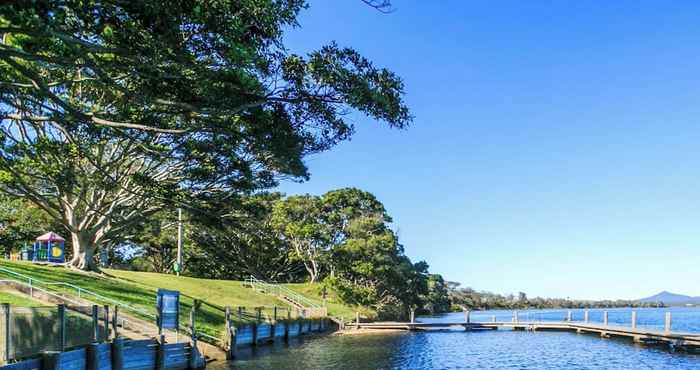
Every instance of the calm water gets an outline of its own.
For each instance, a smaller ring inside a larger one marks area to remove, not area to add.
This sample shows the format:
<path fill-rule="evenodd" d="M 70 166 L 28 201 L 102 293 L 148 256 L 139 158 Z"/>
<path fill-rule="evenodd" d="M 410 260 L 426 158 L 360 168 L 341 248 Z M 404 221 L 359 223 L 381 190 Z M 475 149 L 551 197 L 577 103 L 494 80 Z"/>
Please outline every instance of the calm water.
<path fill-rule="evenodd" d="M 561 332 L 525 332 L 504 330 L 477 332 L 454 331 L 422 332 L 386 335 L 352 336 L 331 336 L 316 338 L 304 338 L 286 345 L 280 344 L 241 351 L 239 360 L 231 363 L 211 364 L 208 369 L 220 370 L 237 369 L 458 369 L 463 368 L 486 369 L 700 369 L 700 356 L 669 351 L 663 348 L 636 345 L 625 339 L 602 339 L 598 336 Z M 637 310 L 640 323 L 650 327 L 663 327 L 663 313 L 667 311 L 673 312 L 675 330 L 700 332 L 700 309 L 679 309 L 653 309 Z M 532 318 L 558 320 L 566 316 L 566 311 L 532 311 L 520 313 L 520 319 Z M 513 312 L 494 311 L 472 313 L 472 321 L 490 321 L 492 315 L 497 315 L 497 320 L 510 319 Z M 629 324 L 629 309 L 608 310 L 610 323 Z M 420 321 L 461 321 L 464 317 L 460 312 L 439 317 L 421 318 Z M 591 320 L 602 318 L 602 311 L 591 310 Z M 574 320 L 579 318 L 574 313 Z"/>

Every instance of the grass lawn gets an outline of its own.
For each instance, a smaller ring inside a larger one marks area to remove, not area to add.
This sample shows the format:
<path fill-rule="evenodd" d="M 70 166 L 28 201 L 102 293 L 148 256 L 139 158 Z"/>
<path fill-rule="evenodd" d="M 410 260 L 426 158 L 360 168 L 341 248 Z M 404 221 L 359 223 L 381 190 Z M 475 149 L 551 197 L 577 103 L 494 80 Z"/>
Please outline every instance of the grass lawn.
<path fill-rule="evenodd" d="M 158 288 L 177 290 L 181 292 L 181 325 L 189 322 L 189 313 L 195 298 L 219 307 L 230 306 L 235 311 L 238 306 L 246 307 L 247 312 L 256 307 L 268 307 L 263 311 L 263 315 L 271 315 L 271 306 L 288 307 L 285 303 L 269 295 L 257 292 L 243 286 L 240 281 L 202 279 L 164 274 L 107 269 L 101 274 L 75 272 L 63 267 L 43 266 L 25 262 L 0 261 L 0 266 L 44 282 L 67 282 L 151 313 L 155 314 L 155 296 Z M 197 316 L 196 325 L 199 330 L 216 337 L 220 337 L 224 326 L 224 316 L 221 310 L 208 305 L 202 305 Z M 335 296 L 329 294 L 327 301 L 330 315 L 347 319 L 354 318 L 356 311 L 360 311 L 364 316 L 372 316 L 371 312 L 341 304 Z M 316 301 L 321 304 L 320 286 L 316 284 L 287 284 L 290 288 Z M 76 290 L 68 287 L 51 285 L 52 290 L 77 295 Z M 113 304 L 102 299 L 83 293 L 83 297 L 100 304 Z M 0 277 L 20 280 L 16 276 L 0 271 Z M 286 316 L 286 312 L 280 312 L 279 316 Z"/>
<path fill-rule="evenodd" d="M 350 306 L 341 302 L 339 298 L 332 292 L 328 289 L 326 299 L 326 305 L 328 308 L 329 315 L 344 319 L 345 321 L 354 320 L 357 312 L 364 318 L 376 319 L 376 313 L 364 307 L 356 306 Z M 307 297 L 319 305 L 322 305 L 322 288 L 320 284 L 303 283 L 299 284 L 284 284 L 289 288 Z"/>
<path fill-rule="evenodd" d="M 0 291 L 0 303 L 8 303 L 14 306 L 27 307 L 37 307 L 42 306 L 42 303 L 29 298 L 23 295 L 17 294 L 10 292 Z"/>

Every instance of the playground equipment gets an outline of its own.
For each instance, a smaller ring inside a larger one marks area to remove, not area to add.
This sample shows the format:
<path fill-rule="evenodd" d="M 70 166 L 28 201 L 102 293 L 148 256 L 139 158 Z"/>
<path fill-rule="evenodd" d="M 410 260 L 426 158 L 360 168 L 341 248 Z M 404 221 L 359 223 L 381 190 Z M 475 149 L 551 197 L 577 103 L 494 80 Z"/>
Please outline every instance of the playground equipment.
<path fill-rule="evenodd" d="M 27 259 L 33 262 L 65 263 L 65 256 L 64 249 L 65 239 L 53 232 L 49 232 L 42 235 L 37 238 L 30 252 L 31 252 Z"/>

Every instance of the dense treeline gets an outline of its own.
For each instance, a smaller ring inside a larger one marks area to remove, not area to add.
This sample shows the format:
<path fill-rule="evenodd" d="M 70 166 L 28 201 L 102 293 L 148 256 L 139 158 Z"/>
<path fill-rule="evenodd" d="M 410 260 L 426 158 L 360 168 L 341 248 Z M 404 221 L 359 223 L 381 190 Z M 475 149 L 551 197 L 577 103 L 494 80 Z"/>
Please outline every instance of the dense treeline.
<path fill-rule="evenodd" d="M 352 188 L 331 191 L 320 196 L 302 195 L 285 197 L 278 193 L 264 193 L 244 198 L 243 202 L 231 206 L 227 210 L 237 222 L 223 222 L 185 214 L 184 275 L 217 279 L 244 279 L 250 276 L 270 281 L 285 282 L 316 282 L 333 291 L 346 303 L 369 307 L 385 318 L 405 318 L 412 307 L 420 313 L 436 313 L 449 311 L 450 303 L 445 282 L 440 275 L 429 273 L 426 262 L 413 262 L 406 256 L 395 232 L 389 227 L 392 220 L 382 204 L 370 193 Z M 105 246 L 99 258 L 103 266 L 166 273 L 173 273 L 177 252 L 176 213 L 163 211 L 133 227 L 125 240 Z M 8 249 L 19 250 L 25 241 L 54 226 L 42 212 L 19 200 L 6 199 L 0 205 L 1 210 L 16 217 L 0 222 L 0 238 Z"/>
<path fill-rule="evenodd" d="M 525 292 L 520 292 L 517 296 L 513 295 L 504 295 L 483 291 L 476 291 L 472 288 L 462 287 L 456 282 L 448 282 L 449 297 L 452 305 L 452 310 L 461 310 L 465 308 L 472 310 L 505 309 L 532 309 L 555 308 L 603 308 L 626 307 L 664 307 L 663 302 L 651 303 L 647 303 L 631 300 L 576 300 L 557 298 L 528 298 Z"/>
<path fill-rule="evenodd" d="M 442 276 L 429 274 L 426 262 L 412 262 L 390 226 L 391 218 L 382 204 L 370 193 L 352 188 L 331 191 L 320 196 L 308 195 L 283 196 L 278 193 L 264 193 L 246 198 L 244 202 L 228 210 L 237 213 L 237 222 L 224 225 L 201 222 L 201 218 L 191 220 L 185 254 L 184 273 L 194 276 L 221 279 L 244 279 L 250 276 L 270 281 L 287 282 L 317 282 L 334 291 L 344 302 L 373 308 L 383 317 L 405 317 L 412 307 L 425 312 L 446 312 L 449 308 L 449 299 L 443 283 Z M 173 263 L 163 263 L 162 256 L 169 256 L 174 263 L 175 240 L 172 232 L 162 232 L 162 227 L 147 226 L 140 231 L 131 243 L 125 243 L 116 247 L 114 263 L 162 272 L 169 271 Z M 171 222 L 164 219 L 155 219 L 162 225 Z"/>

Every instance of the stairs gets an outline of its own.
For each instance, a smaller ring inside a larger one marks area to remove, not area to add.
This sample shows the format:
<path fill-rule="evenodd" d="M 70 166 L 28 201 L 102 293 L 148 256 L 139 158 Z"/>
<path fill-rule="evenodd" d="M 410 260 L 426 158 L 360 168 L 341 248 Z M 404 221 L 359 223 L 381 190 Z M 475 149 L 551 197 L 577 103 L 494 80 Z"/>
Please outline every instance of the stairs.
<path fill-rule="evenodd" d="M 297 309 L 303 317 L 327 317 L 327 308 L 322 306 L 316 302 L 301 294 L 292 290 L 281 284 L 268 283 L 251 276 L 243 282 L 243 286 L 248 287 L 264 294 L 272 295 L 286 303 L 292 307 Z"/>
<path fill-rule="evenodd" d="M 287 296 L 281 296 L 280 299 L 281 299 L 293 307 L 299 309 L 304 309 L 305 307 L 296 301 L 292 298 Z"/>

